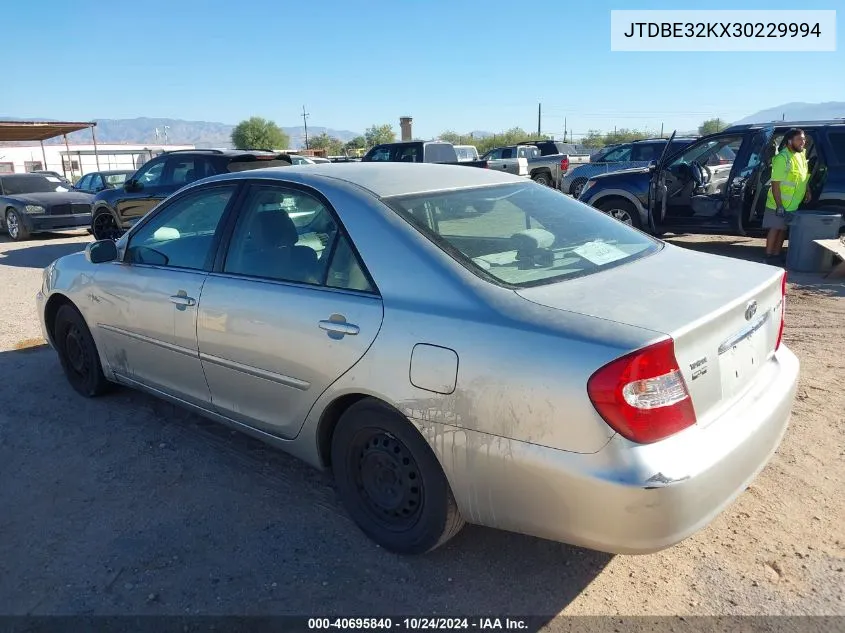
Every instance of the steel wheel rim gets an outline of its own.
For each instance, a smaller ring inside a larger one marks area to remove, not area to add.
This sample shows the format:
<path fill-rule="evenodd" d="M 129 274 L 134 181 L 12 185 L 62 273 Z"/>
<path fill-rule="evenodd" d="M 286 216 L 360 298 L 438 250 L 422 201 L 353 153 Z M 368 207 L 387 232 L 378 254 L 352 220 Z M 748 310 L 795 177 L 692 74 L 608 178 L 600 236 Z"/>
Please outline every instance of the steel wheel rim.
<path fill-rule="evenodd" d="M 19 234 L 19 225 L 16 213 L 10 212 L 7 216 L 7 228 L 9 233 L 12 238 L 17 238 Z"/>
<path fill-rule="evenodd" d="M 612 209 L 609 211 L 609 215 L 622 222 L 629 225 L 633 225 L 633 220 L 629 212 L 625 210 L 621 209 Z"/>
<path fill-rule="evenodd" d="M 354 481 L 364 508 L 373 520 L 385 529 L 396 532 L 405 531 L 411 528 L 420 520 L 424 497 L 424 488 L 420 470 L 410 451 L 394 436 L 380 429 L 368 429 L 360 433 L 353 444 L 351 466 Z"/>
<path fill-rule="evenodd" d="M 114 239 L 117 229 L 116 223 L 113 217 L 108 213 L 101 213 L 95 217 L 94 224 L 94 234 L 97 239 L 106 239 L 110 238 Z"/>
<path fill-rule="evenodd" d="M 75 326 L 71 326 L 66 333 L 64 349 L 66 358 L 69 368 L 81 378 L 87 378 L 90 370 L 90 361 L 83 340 L 81 331 Z"/>

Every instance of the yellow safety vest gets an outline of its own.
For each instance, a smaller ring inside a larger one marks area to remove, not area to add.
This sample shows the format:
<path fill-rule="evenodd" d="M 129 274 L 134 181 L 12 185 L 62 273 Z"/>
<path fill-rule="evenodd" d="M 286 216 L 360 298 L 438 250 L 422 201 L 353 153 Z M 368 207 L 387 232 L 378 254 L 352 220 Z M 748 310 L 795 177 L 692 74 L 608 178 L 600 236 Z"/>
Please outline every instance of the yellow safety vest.
<path fill-rule="evenodd" d="M 805 195 L 809 178 L 807 158 L 805 152 L 795 153 L 791 152 L 788 148 L 784 149 L 772 159 L 772 171 L 774 175 L 777 161 L 785 162 L 786 170 L 786 177 L 780 181 L 781 200 L 786 211 L 791 212 L 796 211 L 802 202 Z M 771 188 L 768 193 L 766 207 L 772 209 L 777 207 Z"/>

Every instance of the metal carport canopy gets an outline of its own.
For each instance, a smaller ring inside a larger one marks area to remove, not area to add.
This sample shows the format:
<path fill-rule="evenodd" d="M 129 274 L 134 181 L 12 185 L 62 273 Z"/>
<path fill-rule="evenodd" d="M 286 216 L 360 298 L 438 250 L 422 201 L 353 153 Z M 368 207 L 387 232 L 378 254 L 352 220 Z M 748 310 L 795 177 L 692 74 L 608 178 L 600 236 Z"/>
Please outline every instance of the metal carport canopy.
<path fill-rule="evenodd" d="M 34 141 L 41 141 L 74 132 L 95 127 L 97 122 L 64 122 L 0 121 L 0 141 L 5 142 Z"/>
<path fill-rule="evenodd" d="M 47 166 L 46 155 L 42 141 L 63 135 L 69 160 L 71 158 L 66 134 L 90 128 L 92 133 L 96 162 L 99 170 L 99 158 L 97 154 L 97 144 L 94 130 L 97 122 L 69 122 L 47 121 L 0 121 L 0 142 L 39 141 L 41 144 L 45 170 Z"/>

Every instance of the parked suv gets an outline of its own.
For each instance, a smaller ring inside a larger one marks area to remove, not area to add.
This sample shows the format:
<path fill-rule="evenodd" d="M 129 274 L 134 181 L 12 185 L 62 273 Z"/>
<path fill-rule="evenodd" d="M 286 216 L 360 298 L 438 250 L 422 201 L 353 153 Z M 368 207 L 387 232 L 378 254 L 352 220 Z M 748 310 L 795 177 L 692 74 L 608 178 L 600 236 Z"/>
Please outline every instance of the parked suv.
<path fill-rule="evenodd" d="M 702 137 L 679 152 L 665 151 L 657 162 L 647 167 L 628 169 L 591 177 L 582 190 L 579 200 L 595 207 L 624 222 L 656 234 L 671 232 L 722 233 L 743 235 L 760 229 L 770 182 L 772 157 L 783 148 L 785 132 L 794 127 L 803 128 L 807 137 L 806 153 L 810 171 L 810 188 L 812 199 L 800 208 L 835 211 L 845 214 L 845 119 L 825 121 L 803 121 L 737 125 L 718 133 Z"/>
<path fill-rule="evenodd" d="M 661 155 L 669 139 L 663 138 L 652 139 L 643 139 L 625 143 L 618 143 L 604 148 L 590 157 L 590 163 L 575 167 L 562 179 L 560 188 L 564 193 L 568 193 L 577 198 L 586 182 L 593 176 L 636 167 L 647 167 L 652 161 L 656 161 Z M 678 137 L 673 140 L 669 149 L 670 153 L 675 153 L 695 141 L 698 137 Z"/>
<path fill-rule="evenodd" d="M 96 239 L 117 239 L 136 222 L 160 202 L 189 183 L 218 174 L 269 167 L 288 166 L 292 164 L 292 158 L 286 154 L 260 150 L 218 150 L 192 149 L 166 152 L 146 162 L 121 187 L 103 190 L 95 196 L 92 205 L 91 231 Z"/>

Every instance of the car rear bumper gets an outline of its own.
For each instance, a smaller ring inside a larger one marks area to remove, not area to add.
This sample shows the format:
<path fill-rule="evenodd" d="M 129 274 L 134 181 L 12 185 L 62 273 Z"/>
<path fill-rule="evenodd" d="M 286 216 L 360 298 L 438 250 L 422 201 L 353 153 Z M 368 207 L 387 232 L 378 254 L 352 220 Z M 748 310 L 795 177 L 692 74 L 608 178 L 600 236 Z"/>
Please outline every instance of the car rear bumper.
<path fill-rule="evenodd" d="M 577 454 L 476 432 L 417 423 L 441 462 L 465 519 L 469 522 L 618 554 L 644 554 L 670 547 L 705 527 L 742 493 L 772 457 L 786 431 L 797 387 L 799 360 L 784 345 L 747 394 L 719 418 L 703 428 L 693 427 L 665 440 L 649 445 L 636 445 L 616 435 L 596 454 Z"/>
<path fill-rule="evenodd" d="M 82 214 L 62 215 L 26 215 L 24 221 L 30 232 L 34 232 L 75 229 L 80 228 L 86 228 L 90 226 L 92 217 L 91 213 L 86 213 Z"/>

